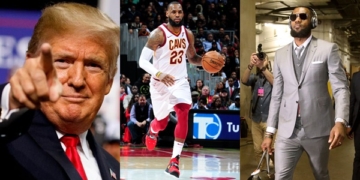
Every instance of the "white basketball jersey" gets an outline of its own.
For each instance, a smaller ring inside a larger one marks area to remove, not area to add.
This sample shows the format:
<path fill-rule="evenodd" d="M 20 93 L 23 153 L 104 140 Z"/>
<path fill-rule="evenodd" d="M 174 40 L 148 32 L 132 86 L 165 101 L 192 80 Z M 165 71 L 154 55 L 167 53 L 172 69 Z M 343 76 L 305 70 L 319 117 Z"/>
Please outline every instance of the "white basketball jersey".
<path fill-rule="evenodd" d="M 174 76 L 176 80 L 187 77 L 186 58 L 186 53 L 189 45 L 189 41 L 187 35 L 185 27 L 181 25 L 181 32 L 177 35 L 171 32 L 164 23 L 158 27 L 163 33 L 165 37 L 164 44 L 158 47 L 154 53 L 153 60 L 153 65 L 160 71 L 167 74 Z"/>

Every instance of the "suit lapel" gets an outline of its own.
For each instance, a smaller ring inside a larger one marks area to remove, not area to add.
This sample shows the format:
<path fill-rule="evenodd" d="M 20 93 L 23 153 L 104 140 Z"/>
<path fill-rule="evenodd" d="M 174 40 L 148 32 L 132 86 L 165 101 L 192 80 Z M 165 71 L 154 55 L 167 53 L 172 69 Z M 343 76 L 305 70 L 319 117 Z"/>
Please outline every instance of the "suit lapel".
<path fill-rule="evenodd" d="M 47 119 L 44 114 L 39 111 L 38 110 L 35 114 L 34 119 L 34 124 L 29 130 L 29 134 L 36 142 L 39 146 L 56 160 L 64 170 L 69 177 L 73 180 L 80 180 L 82 179 L 77 171 L 74 167 L 73 165 L 66 155 L 61 145 L 57 135 L 55 129 L 50 123 Z"/>
<path fill-rule="evenodd" d="M 103 149 L 96 143 L 94 138 L 91 132 L 89 131 L 87 135 L 87 140 L 89 143 L 90 148 L 97 162 L 100 172 L 102 179 L 115 179 L 111 177 L 111 172 L 115 172 L 115 169 L 111 169 L 107 162 L 106 163 L 107 159 L 104 154 L 103 152 L 102 154 Z"/>
<path fill-rule="evenodd" d="M 292 58 L 293 48 L 292 50 L 293 46 L 292 43 L 290 43 L 287 48 L 286 50 L 288 55 L 287 61 L 288 60 L 290 65 L 289 69 L 292 69 L 289 71 L 292 71 L 291 76 L 293 82 L 297 82 L 296 73 L 294 67 L 293 56 Z"/>
<path fill-rule="evenodd" d="M 313 36 L 311 42 L 310 40 L 309 48 L 306 55 L 305 62 L 304 62 L 302 71 L 301 76 L 299 81 L 299 85 L 301 85 L 303 81 L 310 64 L 311 64 L 313 58 L 313 54 L 314 56 L 316 49 L 317 51 L 317 39 L 314 37 Z"/>

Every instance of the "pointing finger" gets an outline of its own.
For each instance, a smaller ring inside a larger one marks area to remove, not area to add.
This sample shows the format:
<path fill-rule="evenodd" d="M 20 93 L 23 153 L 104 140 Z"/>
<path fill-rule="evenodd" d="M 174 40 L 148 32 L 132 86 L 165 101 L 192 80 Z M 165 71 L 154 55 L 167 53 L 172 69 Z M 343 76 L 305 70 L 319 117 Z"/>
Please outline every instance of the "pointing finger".
<path fill-rule="evenodd" d="M 50 44 L 46 43 L 44 43 L 43 45 L 42 43 L 41 49 L 40 62 L 41 66 L 46 74 L 50 73 L 54 69 L 53 66 L 53 62 L 52 57 L 51 48 Z"/>

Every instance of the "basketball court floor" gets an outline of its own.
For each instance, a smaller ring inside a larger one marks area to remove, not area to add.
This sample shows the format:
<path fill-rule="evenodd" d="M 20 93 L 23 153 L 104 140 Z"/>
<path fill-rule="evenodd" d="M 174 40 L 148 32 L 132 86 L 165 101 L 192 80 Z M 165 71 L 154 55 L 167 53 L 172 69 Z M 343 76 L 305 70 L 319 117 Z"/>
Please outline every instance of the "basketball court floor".
<path fill-rule="evenodd" d="M 193 148 L 184 148 L 180 160 L 180 179 L 189 180 L 189 179 L 204 180 L 240 180 L 240 149 Z M 120 149 L 120 161 L 121 165 L 120 172 L 120 180 L 157 180 L 178 179 L 164 173 L 164 171 L 169 162 L 172 152 L 172 148 L 157 148 L 153 151 L 149 151 L 144 147 L 136 147 L 122 146 Z"/>

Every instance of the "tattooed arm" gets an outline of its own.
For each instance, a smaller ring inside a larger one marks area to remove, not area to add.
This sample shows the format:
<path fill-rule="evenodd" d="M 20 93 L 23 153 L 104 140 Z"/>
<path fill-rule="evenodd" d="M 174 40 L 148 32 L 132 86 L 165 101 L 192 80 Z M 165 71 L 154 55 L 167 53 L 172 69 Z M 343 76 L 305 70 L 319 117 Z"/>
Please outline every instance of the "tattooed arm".
<path fill-rule="evenodd" d="M 201 62 L 202 58 L 202 57 L 197 54 L 196 55 L 196 50 L 194 46 L 195 39 L 193 34 L 190 30 L 186 29 L 188 37 L 189 42 L 189 46 L 187 51 L 187 55 L 188 61 L 192 64 L 196 65 L 197 66 L 202 66 Z"/>
<path fill-rule="evenodd" d="M 157 78 L 167 86 L 172 86 L 174 83 L 175 79 L 172 75 L 163 73 L 161 71 L 154 67 L 154 66 L 150 61 L 150 60 L 153 56 L 154 52 L 157 48 L 165 43 L 165 37 L 163 36 L 163 32 L 159 29 L 158 28 L 156 29 L 150 33 L 148 41 L 142 51 L 139 61 L 139 66 L 154 77 L 156 77 Z"/>

